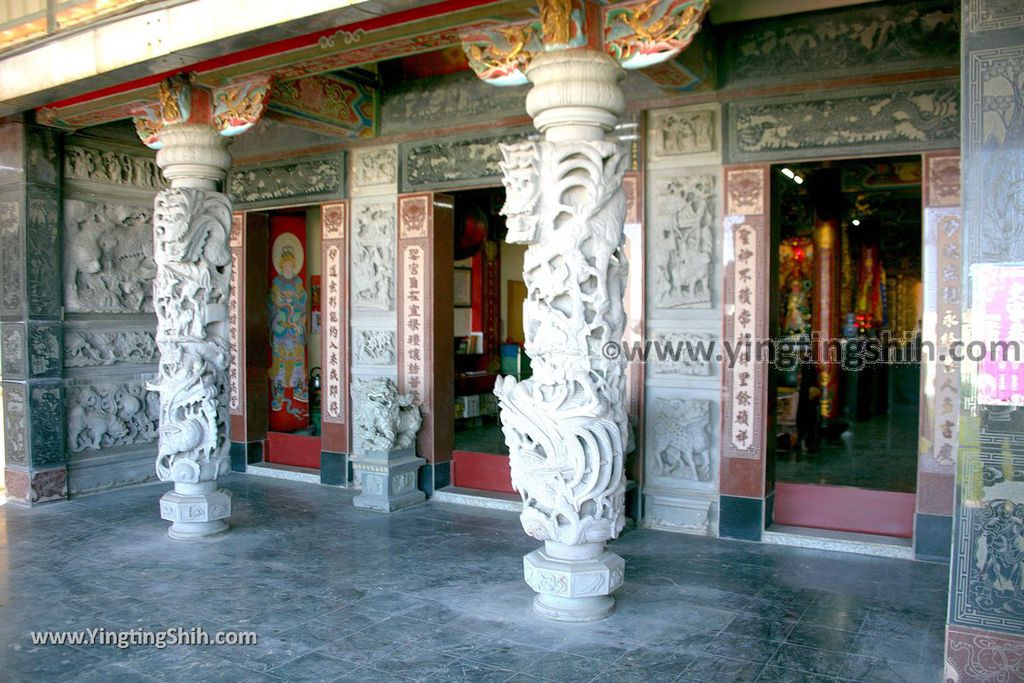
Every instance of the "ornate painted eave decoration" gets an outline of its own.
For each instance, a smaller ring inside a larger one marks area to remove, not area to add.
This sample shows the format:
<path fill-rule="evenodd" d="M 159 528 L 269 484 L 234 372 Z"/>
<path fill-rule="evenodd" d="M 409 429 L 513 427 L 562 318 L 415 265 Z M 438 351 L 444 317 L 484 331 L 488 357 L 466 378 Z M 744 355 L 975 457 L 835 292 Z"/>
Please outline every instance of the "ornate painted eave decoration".
<path fill-rule="evenodd" d="M 480 79 L 497 86 L 514 86 L 527 84 L 525 72 L 534 56 L 542 52 L 587 47 L 604 50 L 626 69 L 640 69 L 666 63 L 678 56 L 693 40 L 710 5 L 710 0 L 641 0 L 637 2 L 618 3 L 599 8 L 581 0 L 538 0 L 538 15 L 536 19 L 484 30 L 466 31 L 461 34 L 464 49 L 471 67 Z M 675 74 L 667 74 L 675 87 L 692 87 L 691 79 Z M 599 30 L 589 30 L 599 23 Z"/>
<path fill-rule="evenodd" d="M 462 34 L 463 47 L 471 67 L 478 77 L 493 85 L 500 86 L 514 86 L 527 84 L 525 71 L 535 54 L 556 49 L 568 49 L 588 46 L 588 37 L 586 31 L 586 6 L 579 0 L 539 0 L 539 17 L 531 21 L 516 23 L 488 30 L 468 31 Z"/>
<path fill-rule="evenodd" d="M 159 135 L 165 126 L 189 123 L 194 124 L 208 124 L 215 128 L 222 136 L 231 137 L 245 132 L 257 123 L 265 110 L 270 89 L 270 82 L 268 78 L 255 79 L 214 89 L 196 86 L 192 75 L 179 74 L 161 82 L 158 87 L 158 101 L 140 106 L 131 112 L 137 133 L 145 145 L 158 151 L 163 145 Z"/>
<path fill-rule="evenodd" d="M 643 0 L 637 2 L 606 7 L 603 13 L 604 43 L 606 51 L 626 69 L 640 69 L 662 63 L 675 57 L 689 45 L 699 30 L 703 19 L 710 6 L 710 0 Z"/>
<path fill-rule="evenodd" d="M 342 69 L 435 50 L 462 44 L 462 32 L 474 32 L 531 21 L 532 0 L 502 0 L 469 3 L 451 0 L 320 31 L 197 63 L 188 68 L 196 74 L 191 85 L 213 91 L 261 79 L 269 79 L 278 84 L 290 83 L 298 79 L 319 78 Z M 139 116 L 139 112 L 157 103 L 156 77 L 145 78 L 55 103 L 35 110 L 38 122 L 67 130 L 74 130 Z M 329 105 L 292 113 L 292 123 L 349 137 L 366 137 L 368 130 L 364 119 L 358 132 L 353 133 L 350 127 L 355 122 L 341 117 Z M 275 109 L 276 119 L 290 115 Z M 272 93 L 271 100 L 278 100 L 277 93 Z"/>

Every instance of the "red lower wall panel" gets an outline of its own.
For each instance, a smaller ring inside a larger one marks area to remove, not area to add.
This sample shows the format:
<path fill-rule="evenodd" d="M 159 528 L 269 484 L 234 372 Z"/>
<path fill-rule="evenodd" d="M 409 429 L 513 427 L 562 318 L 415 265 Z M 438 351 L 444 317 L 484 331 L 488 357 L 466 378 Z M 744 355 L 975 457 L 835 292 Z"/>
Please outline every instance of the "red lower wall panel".
<path fill-rule="evenodd" d="M 316 469 L 320 469 L 321 449 L 321 441 L 320 437 L 276 432 L 268 432 L 265 447 L 264 460 L 269 463 Z"/>
<path fill-rule="evenodd" d="M 506 493 L 515 493 L 511 483 L 509 456 L 463 451 L 454 451 L 452 467 L 453 484 L 456 486 L 481 490 Z"/>
<path fill-rule="evenodd" d="M 837 486 L 784 483 L 775 484 L 774 524 L 891 536 L 905 538 L 912 538 L 915 508 L 915 495 L 911 493 L 901 493 Z"/>

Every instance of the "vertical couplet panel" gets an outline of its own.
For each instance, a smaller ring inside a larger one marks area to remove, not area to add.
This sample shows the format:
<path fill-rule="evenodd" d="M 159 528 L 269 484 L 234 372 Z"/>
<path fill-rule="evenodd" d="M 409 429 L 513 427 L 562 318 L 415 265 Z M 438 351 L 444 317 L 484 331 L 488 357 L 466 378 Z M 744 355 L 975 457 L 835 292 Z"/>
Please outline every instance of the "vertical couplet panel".
<path fill-rule="evenodd" d="M 348 200 L 322 204 L 322 303 L 324 307 L 321 339 L 323 364 L 321 409 L 322 419 L 322 451 L 338 453 L 351 453 L 351 432 L 349 414 L 349 347 L 350 343 L 349 322 L 349 279 L 346 266 L 349 262 L 348 244 L 350 208 Z"/>
<path fill-rule="evenodd" d="M 723 293 L 722 384 L 723 392 L 721 434 L 722 460 L 720 488 L 720 536 L 758 540 L 764 527 L 767 458 L 769 445 L 770 424 L 769 365 L 759 358 L 759 343 L 768 339 L 771 295 L 771 245 L 769 209 L 769 167 L 765 165 L 725 166 L 725 204 L 723 258 L 725 273 Z"/>
<path fill-rule="evenodd" d="M 399 195 L 398 202 L 398 377 L 399 391 L 412 395 L 416 403 L 421 406 L 423 421 L 418 440 L 418 455 L 427 459 L 432 471 L 431 490 L 446 483 L 453 445 L 453 386 L 454 344 L 452 291 L 453 285 L 453 198 L 448 195 L 429 193 Z"/>

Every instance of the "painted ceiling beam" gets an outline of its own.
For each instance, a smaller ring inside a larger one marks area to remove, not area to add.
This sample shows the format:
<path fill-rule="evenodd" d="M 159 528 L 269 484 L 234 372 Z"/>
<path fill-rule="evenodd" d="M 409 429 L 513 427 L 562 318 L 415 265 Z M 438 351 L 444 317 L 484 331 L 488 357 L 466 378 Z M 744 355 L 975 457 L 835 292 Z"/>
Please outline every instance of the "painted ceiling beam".
<path fill-rule="evenodd" d="M 75 129 L 127 118 L 156 101 L 158 84 L 166 78 L 188 71 L 197 85 L 216 87 L 257 78 L 269 78 L 275 82 L 283 82 L 393 58 L 431 51 L 460 43 L 459 31 L 472 27 L 495 25 L 528 17 L 534 4 L 529 0 L 446 0 L 426 5 L 400 0 L 398 6 L 411 5 L 413 9 L 361 19 L 354 22 L 264 44 L 224 55 L 223 44 L 212 58 L 195 62 L 184 68 L 174 68 L 131 81 L 117 80 L 113 85 L 38 107 L 37 116 L 41 122 L 67 129 Z M 384 0 L 374 0 L 360 8 L 381 4 Z M 393 9 L 397 3 L 392 1 L 387 5 Z"/>

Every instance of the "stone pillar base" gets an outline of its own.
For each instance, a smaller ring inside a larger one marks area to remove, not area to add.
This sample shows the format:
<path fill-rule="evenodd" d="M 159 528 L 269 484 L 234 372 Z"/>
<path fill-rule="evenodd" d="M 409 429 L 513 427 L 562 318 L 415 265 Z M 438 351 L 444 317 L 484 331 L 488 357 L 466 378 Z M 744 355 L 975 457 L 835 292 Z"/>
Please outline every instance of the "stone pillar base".
<path fill-rule="evenodd" d="M 611 613 L 614 607 L 614 599 L 610 594 L 623 584 L 625 560 L 614 553 L 605 550 L 602 543 L 579 546 L 566 546 L 550 543 L 543 549 L 535 550 L 524 557 L 524 573 L 527 584 L 538 593 L 533 602 L 533 610 L 536 615 L 549 620 L 565 622 L 587 622 L 603 619 Z"/>
<path fill-rule="evenodd" d="M 352 500 L 356 507 L 386 512 L 390 512 L 423 502 L 427 496 L 417 488 L 418 470 L 426 463 L 425 459 L 416 456 L 414 447 L 386 452 L 368 451 L 352 457 L 351 461 L 354 476 L 362 481 L 361 493 Z"/>
<path fill-rule="evenodd" d="M 175 489 L 163 495 L 160 502 L 161 519 L 173 522 L 168 531 L 169 537 L 176 540 L 189 540 L 206 537 L 226 531 L 229 525 L 224 521 L 231 513 L 231 495 L 229 491 L 216 488 L 216 481 L 193 484 L 175 483 Z"/>

